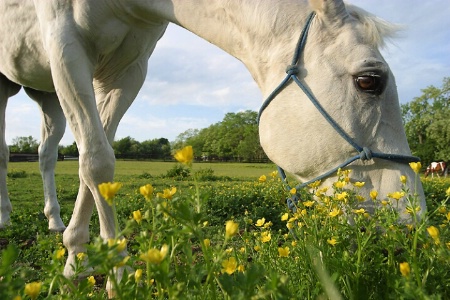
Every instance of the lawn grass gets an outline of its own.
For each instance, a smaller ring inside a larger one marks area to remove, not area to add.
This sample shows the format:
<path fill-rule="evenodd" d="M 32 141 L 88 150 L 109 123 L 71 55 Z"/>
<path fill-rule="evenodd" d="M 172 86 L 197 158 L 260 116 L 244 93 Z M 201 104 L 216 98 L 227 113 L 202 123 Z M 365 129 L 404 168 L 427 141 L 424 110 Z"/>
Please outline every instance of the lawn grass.
<path fill-rule="evenodd" d="M 219 162 L 215 163 L 207 162 L 202 162 L 193 164 L 193 171 L 196 171 L 200 169 L 212 169 L 217 176 L 242 177 L 248 178 L 251 177 L 258 177 L 262 174 L 268 173 L 276 169 L 276 165 L 269 163 L 260 163 L 256 164 L 250 163 L 223 163 Z M 141 161 L 121 160 L 117 160 L 115 172 L 116 175 L 140 175 L 144 173 L 150 174 L 152 176 L 159 176 L 164 174 L 170 169 L 174 167 L 175 162 Z M 78 160 L 71 160 L 69 161 L 58 161 L 56 167 L 55 172 L 57 176 L 65 174 L 72 175 L 78 175 Z M 10 162 L 8 168 L 9 171 L 24 171 L 30 174 L 35 173 L 39 173 L 39 162 Z"/>

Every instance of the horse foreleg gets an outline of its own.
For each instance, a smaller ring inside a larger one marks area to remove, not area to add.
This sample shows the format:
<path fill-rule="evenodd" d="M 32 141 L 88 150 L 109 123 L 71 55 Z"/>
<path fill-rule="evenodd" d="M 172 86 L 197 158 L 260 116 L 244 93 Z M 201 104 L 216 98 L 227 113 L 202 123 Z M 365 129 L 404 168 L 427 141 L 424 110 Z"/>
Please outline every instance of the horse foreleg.
<path fill-rule="evenodd" d="M 12 206 L 8 195 L 7 184 L 6 185 L 7 175 L 7 166 L 9 159 L 9 149 L 6 142 L 5 137 L 5 115 L 8 98 L 14 95 L 19 91 L 21 87 L 15 84 L 10 81 L 2 74 L 0 74 L 0 229 L 1 229 L 10 224 L 10 214 L 12 210 Z"/>
<path fill-rule="evenodd" d="M 62 232 L 66 228 L 60 216 L 60 208 L 56 193 L 55 174 L 55 170 L 58 154 L 58 145 L 64 134 L 66 123 L 64 115 L 60 106 L 59 101 L 55 93 L 49 93 L 41 92 L 29 89 L 25 89 L 28 95 L 37 102 L 41 110 L 41 142 L 39 148 L 39 162 L 40 170 L 43 182 L 44 194 L 44 213 L 48 220 L 49 231 Z"/>

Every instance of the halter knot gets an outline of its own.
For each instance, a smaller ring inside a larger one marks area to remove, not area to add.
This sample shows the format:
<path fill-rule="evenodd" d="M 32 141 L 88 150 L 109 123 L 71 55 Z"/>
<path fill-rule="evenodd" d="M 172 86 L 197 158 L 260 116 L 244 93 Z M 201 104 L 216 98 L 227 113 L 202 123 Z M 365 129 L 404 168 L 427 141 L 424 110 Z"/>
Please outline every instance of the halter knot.
<path fill-rule="evenodd" d="M 371 160 L 373 156 L 372 153 L 372 152 L 369 148 L 365 147 L 363 147 L 363 148 L 359 155 L 360 155 L 360 158 L 362 161 Z"/>
<path fill-rule="evenodd" d="M 286 68 L 286 73 L 289 75 L 295 75 L 299 73 L 299 70 L 297 65 L 288 65 Z"/>

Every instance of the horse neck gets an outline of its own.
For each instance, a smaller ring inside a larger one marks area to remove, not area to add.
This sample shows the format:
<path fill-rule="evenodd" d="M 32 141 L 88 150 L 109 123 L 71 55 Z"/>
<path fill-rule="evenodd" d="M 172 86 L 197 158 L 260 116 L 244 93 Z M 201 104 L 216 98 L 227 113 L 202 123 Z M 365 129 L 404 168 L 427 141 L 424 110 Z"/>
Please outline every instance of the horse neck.
<path fill-rule="evenodd" d="M 213 1 L 207 0 L 190 1 L 182 0 L 173 0 L 169 1 L 160 1 L 151 8 L 157 15 L 188 30 L 215 45 L 244 63 L 264 94 L 269 93 L 273 87 L 274 82 L 278 82 L 284 75 L 286 65 L 290 62 L 294 51 L 296 42 L 309 11 L 307 3 L 289 0 L 274 1 L 270 0 L 237 0 L 233 1 L 227 0 L 217 0 Z"/>

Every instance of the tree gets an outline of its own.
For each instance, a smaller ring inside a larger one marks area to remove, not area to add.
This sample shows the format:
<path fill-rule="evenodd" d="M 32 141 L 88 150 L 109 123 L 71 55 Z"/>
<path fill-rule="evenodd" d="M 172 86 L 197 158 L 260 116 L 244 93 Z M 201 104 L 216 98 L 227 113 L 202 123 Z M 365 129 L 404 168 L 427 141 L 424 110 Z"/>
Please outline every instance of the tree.
<path fill-rule="evenodd" d="M 23 153 L 36 153 L 38 152 L 39 142 L 32 137 L 33 136 L 30 136 L 26 137 L 17 137 L 13 139 L 13 143 L 10 147 L 10 152 Z"/>
<path fill-rule="evenodd" d="M 422 90 L 423 94 L 419 97 L 415 98 L 410 102 L 402 105 L 402 115 L 406 133 L 411 149 L 414 155 L 418 156 L 427 164 L 432 161 L 439 160 L 450 161 L 450 151 L 449 147 L 450 143 L 450 77 L 443 79 L 443 85 L 440 89 L 434 86 L 430 86 Z"/>

